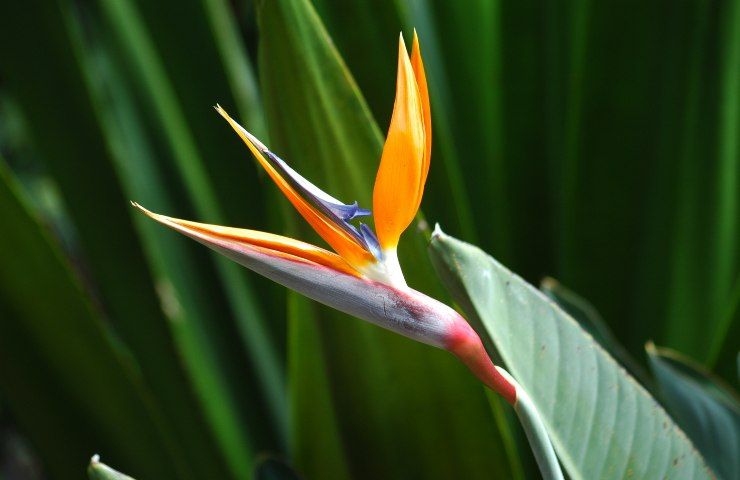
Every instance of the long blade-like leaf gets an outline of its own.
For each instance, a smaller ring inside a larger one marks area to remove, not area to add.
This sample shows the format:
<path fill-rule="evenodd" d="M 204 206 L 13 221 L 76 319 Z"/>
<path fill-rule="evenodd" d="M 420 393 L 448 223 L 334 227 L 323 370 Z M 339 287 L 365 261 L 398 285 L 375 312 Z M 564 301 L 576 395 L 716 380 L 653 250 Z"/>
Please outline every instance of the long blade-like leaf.
<path fill-rule="evenodd" d="M 100 8 L 113 33 L 125 61 L 130 63 L 133 78 L 153 107 L 153 112 L 162 128 L 172 161 L 186 188 L 188 200 L 194 205 L 197 219 L 214 223 L 229 224 L 229 218 L 242 217 L 237 211 L 250 211 L 235 197 L 233 180 L 240 177 L 248 178 L 241 168 L 224 170 L 222 166 L 208 166 L 192 128 L 198 127 L 200 141 L 209 146 L 209 153 L 223 150 L 215 129 L 220 122 L 210 106 L 201 111 L 192 103 L 193 95 L 183 95 L 191 101 L 181 102 L 178 96 L 179 90 L 188 88 L 174 79 L 184 78 L 188 53 L 181 51 L 167 61 L 158 53 L 157 44 L 173 46 L 176 34 L 187 26 L 178 23 L 168 32 L 147 29 L 145 19 L 157 18 L 150 9 L 157 11 L 161 6 L 146 5 L 147 15 L 143 15 L 134 2 L 127 0 L 119 2 L 100 2 Z M 212 323 L 220 320 L 222 333 L 230 330 L 229 316 L 199 315 L 197 316 L 206 354 L 220 366 L 208 374 L 203 370 L 196 375 L 198 387 L 217 432 L 220 446 L 228 456 L 230 464 L 241 477 L 249 471 L 249 457 L 243 454 L 250 449 L 243 418 L 254 391 L 245 390 L 237 368 L 245 364 L 229 335 L 212 331 Z M 273 340 L 268 331 L 266 320 L 250 279 L 238 266 L 221 258 L 213 258 L 220 283 L 220 289 L 226 297 L 256 374 L 279 437 L 283 437 L 285 428 L 286 396 L 284 389 L 284 373 Z M 188 309 L 189 313 L 200 310 L 201 302 L 192 301 Z M 204 25 L 192 26 L 194 34 L 208 28 L 204 20 Z M 191 360 L 190 367 L 198 370 L 202 365 Z M 227 181 L 214 179 L 222 174 L 232 178 Z M 211 401 L 215 392 L 220 396 L 220 401 Z M 260 203 L 255 199 L 248 203 L 254 205 Z M 197 97 L 206 102 L 201 93 Z M 196 21 L 190 17 L 186 23 Z M 202 126 L 207 120 L 209 127 Z"/>
<path fill-rule="evenodd" d="M 4 226 L 0 239 L 0 327 L 0 388 L 10 410 L 37 447 L 54 478 L 79 478 L 85 461 L 93 449 L 103 449 L 118 462 L 124 463 L 143 476 L 153 478 L 191 478 L 171 435 L 165 429 L 160 414 L 148 399 L 149 392 L 130 362 L 130 358 L 93 308 L 60 252 L 31 214 L 3 163 L 0 167 L 0 223 Z"/>
<path fill-rule="evenodd" d="M 131 212 L 112 166 L 110 144 L 104 142 L 106 122 L 97 123 L 96 114 L 85 86 L 85 76 L 79 66 L 68 23 L 72 12 L 67 2 L 35 2 L 27 5 L 3 4 L 0 8 L 0 36 L 3 40 L 0 50 L 0 64 L 9 89 L 16 96 L 26 116 L 34 144 L 60 188 L 76 230 L 85 263 L 90 272 L 98 298 L 116 329 L 130 348 L 153 395 L 153 401 L 163 418 L 159 420 L 174 443 L 173 450 L 184 471 L 220 472 L 222 462 L 202 413 L 183 371 L 160 300 L 170 298 L 167 282 L 160 283 L 160 299 L 131 218 Z M 25 41 L 15 45 L 13 39 L 35 29 L 39 30 Z M 50 57 L 40 63 L 35 52 L 46 51 Z M 57 91 L 48 87 L 48 78 L 54 78 Z"/>
<path fill-rule="evenodd" d="M 490 338 L 510 372 L 528 392 L 546 424 L 559 457 L 572 478 L 712 478 L 712 473 L 686 436 L 652 397 L 627 374 L 576 322 L 541 293 L 477 248 L 437 231 L 432 240 L 431 254 L 440 274 L 468 315 L 480 323 L 481 332 Z"/>

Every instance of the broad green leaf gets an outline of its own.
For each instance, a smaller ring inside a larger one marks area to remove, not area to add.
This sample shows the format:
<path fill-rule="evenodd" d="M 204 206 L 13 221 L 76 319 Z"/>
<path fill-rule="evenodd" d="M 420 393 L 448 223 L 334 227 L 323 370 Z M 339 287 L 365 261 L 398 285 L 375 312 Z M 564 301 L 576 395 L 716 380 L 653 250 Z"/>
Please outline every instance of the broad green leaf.
<path fill-rule="evenodd" d="M 625 350 L 594 306 L 589 302 L 555 280 L 547 276 L 541 283 L 540 288 L 545 295 L 576 320 L 585 331 L 592 335 L 599 344 L 634 376 L 638 379 L 645 388 L 652 390 L 652 382 L 640 363 Z"/>
<path fill-rule="evenodd" d="M 510 372 L 530 395 L 550 434 L 558 456 L 571 478 L 712 478 L 712 473 L 686 436 L 654 399 L 607 354 L 574 320 L 542 294 L 478 248 L 438 232 L 432 238 L 431 254 L 439 273 L 469 317 L 479 323 L 480 332 L 489 337 Z"/>
<path fill-rule="evenodd" d="M 660 387 L 664 403 L 677 422 L 685 431 L 713 469 L 724 479 L 740 478 L 740 458 L 737 454 L 740 450 L 740 405 L 736 393 L 731 391 L 709 373 L 695 363 L 673 351 L 656 347 L 650 342 L 646 347 L 651 367 Z"/>
<path fill-rule="evenodd" d="M 4 164 L 0 164 L 0 223 L 4 226 L 0 241 L 0 334 L 0 389 L 10 411 L 39 451 L 53 478 L 78 478 L 92 448 L 104 449 L 113 458 L 147 478 L 191 478 L 171 432 L 163 424 L 161 414 L 150 400 L 151 392 L 147 390 L 129 355 L 90 303 L 79 282 L 43 228 L 32 216 Z"/>
<path fill-rule="evenodd" d="M 305 316 L 291 316 L 291 334 L 303 332 L 299 338 L 292 338 L 290 356 L 293 411 L 302 414 L 292 419 L 297 468 L 308 477 L 322 476 L 322 469 L 335 462 L 330 449 L 315 444 L 337 445 L 336 456 L 347 460 L 348 474 L 355 478 L 421 477 L 428 478 L 489 478 L 494 472 L 509 478 L 510 469 L 483 391 L 474 379 L 446 353 L 429 348 L 311 303 L 298 310 Z M 306 0 L 263 1 L 259 6 L 260 46 L 259 68 L 272 150 L 318 186 L 345 201 L 359 200 L 360 205 L 368 206 L 383 139 L 348 71 L 311 6 Z M 413 227 L 406 235 L 400 258 L 412 286 L 439 291 L 423 251 L 416 246 Z M 311 418 L 303 414 L 312 410 L 335 415 L 336 430 L 310 427 Z M 320 385 L 328 381 L 330 397 L 316 396 L 311 379 Z M 308 239 L 307 229 L 303 228 L 301 238 Z M 396 51 L 387 52 L 395 59 Z"/>
<path fill-rule="evenodd" d="M 134 480 L 133 478 L 126 475 L 113 469 L 100 461 L 99 456 L 95 455 L 91 460 L 87 470 L 89 480 Z"/>

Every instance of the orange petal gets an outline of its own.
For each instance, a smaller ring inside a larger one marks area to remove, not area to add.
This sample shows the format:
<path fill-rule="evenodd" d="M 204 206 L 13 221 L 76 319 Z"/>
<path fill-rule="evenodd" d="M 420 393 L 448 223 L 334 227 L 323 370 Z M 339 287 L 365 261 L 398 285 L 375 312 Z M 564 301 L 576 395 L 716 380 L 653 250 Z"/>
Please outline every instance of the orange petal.
<path fill-rule="evenodd" d="M 398 71 L 395 104 L 388 133 L 375 183 L 373 195 L 373 211 L 377 235 L 382 248 L 387 249 L 395 248 L 402 233 L 412 221 L 417 211 L 420 200 L 420 192 L 423 187 L 425 146 L 426 144 L 421 100 L 413 69 L 401 36 L 399 43 Z"/>
<path fill-rule="evenodd" d="M 267 148 L 229 116 L 221 107 L 217 105 L 216 110 L 223 116 L 242 139 L 255 157 L 287 198 L 318 234 L 342 257 L 355 268 L 359 268 L 370 262 L 374 262 L 375 258 L 349 234 L 334 223 L 298 194 L 295 190 L 264 157 L 262 151 Z"/>
<path fill-rule="evenodd" d="M 299 259 L 327 267 L 356 276 L 361 275 L 337 254 L 301 241 L 282 236 L 259 231 L 207 224 L 183 220 L 154 213 L 137 204 L 132 202 L 134 206 L 156 221 L 184 233 L 198 233 L 205 237 L 222 240 L 230 242 L 241 243 L 267 250 L 271 253 L 281 256 L 288 256 L 294 259 Z"/>
<path fill-rule="evenodd" d="M 426 77 L 420 50 L 418 37 L 414 29 L 414 34 L 411 57 L 411 62 L 418 88 L 422 109 L 425 137 L 425 143 L 424 158 L 422 164 L 422 175 L 420 183 L 417 204 L 417 211 L 420 205 L 426 180 L 430 165 L 432 141 L 432 123 L 428 90 Z"/>

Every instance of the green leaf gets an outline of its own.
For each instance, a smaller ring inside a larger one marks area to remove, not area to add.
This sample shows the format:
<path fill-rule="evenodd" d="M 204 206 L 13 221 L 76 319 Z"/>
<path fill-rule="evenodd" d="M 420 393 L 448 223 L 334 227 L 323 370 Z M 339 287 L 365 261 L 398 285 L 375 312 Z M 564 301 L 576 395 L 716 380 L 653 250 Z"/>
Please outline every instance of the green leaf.
<path fill-rule="evenodd" d="M 737 454 L 740 449 L 740 404 L 736 394 L 696 363 L 671 350 L 659 348 L 649 342 L 646 347 L 652 369 L 659 384 L 665 405 L 678 423 L 686 432 L 714 470 L 724 479 L 740 478 L 740 458 Z"/>
<path fill-rule="evenodd" d="M 3 34 L 41 22 L 45 26 L 24 46 L 30 50 L 55 52 L 40 73 L 33 54 L 14 48 L 2 49 L 3 68 L 28 117 L 36 145 L 41 150 L 62 190 L 79 232 L 86 262 L 92 270 L 92 280 L 116 329 L 132 350 L 169 430 L 179 461 L 187 463 L 194 475 L 225 475 L 229 466 L 245 475 L 250 471 L 250 440 L 246 425 L 267 415 L 251 412 L 257 388 L 247 388 L 251 375 L 244 372 L 245 358 L 223 295 L 206 253 L 156 229 L 129 206 L 129 199 L 150 200 L 149 207 L 184 206 L 181 189 L 168 180 L 168 168 L 159 161 L 156 135 L 135 101 L 139 96 L 130 85 L 130 71 L 120 57 L 111 55 L 110 36 L 102 35 L 88 8 L 79 13 L 70 1 L 55 5 L 45 4 L 0 16 L 15 19 Z M 284 425 L 286 413 L 280 362 L 270 363 L 270 342 L 259 343 L 266 362 L 259 371 L 277 394 L 277 402 L 270 402 L 278 425 Z M 48 88 L 49 75 L 65 94 L 59 95 Z M 213 124 L 224 126 L 208 104 Z M 280 437 L 280 429 L 269 428 L 269 435 Z M 236 293 L 242 306 L 250 297 Z M 89 45 L 79 39 L 87 33 Z M 222 461 L 225 451 L 231 462 Z M 242 276 L 237 267 L 232 273 Z M 65 124 L 69 131 L 59 130 Z"/>
<path fill-rule="evenodd" d="M 740 275 L 735 282 L 732 294 L 727 303 L 721 324 L 722 324 L 722 331 L 717 332 L 712 350 L 709 355 L 708 365 L 715 371 L 733 385 L 740 387 L 740 378 L 738 377 L 737 362 L 739 353 L 736 339 L 740 337 Z"/>
<path fill-rule="evenodd" d="M 451 478 L 489 478 L 493 472 L 510 478 L 510 467 L 483 391 L 478 383 L 451 356 L 308 302 L 291 320 L 290 361 L 293 410 L 299 415 L 293 418 L 294 451 L 297 467 L 309 477 L 320 477 L 338 458 L 347 460 L 347 474 L 355 478 Z M 305 0 L 262 1 L 259 7 L 260 45 L 259 67 L 272 150 L 307 178 L 339 199 L 368 205 L 382 145 L 380 132 L 344 63 L 339 56 L 311 5 Z M 399 256 L 412 287 L 440 291 L 412 227 L 407 234 Z M 310 411 L 336 416 L 329 426 L 311 427 Z M 329 398 L 315 393 L 314 377 L 318 386 L 328 383 Z M 439 454 L 439 445 L 445 445 L 444 454 Z"/>
<path fill-rule="evenodd" d="M 162 125 L 165 140 L 169 146 L 172 161 L 187 188 L 188 197 L 199 215 L 214 223 L 253 224 L 261 217 L 261 186 L 253 180 L 246 189 L 244 184 L 251 178 L 256 180 L 251 162 L 234 161 L 235 158 L 249 158 L 246 150 L 230 140 L 234 135 L 211 108 L 218 101 L 232 103 L 228 83 L 219 64 L 214 62 L 225 48 L 217 49 L 205 18 L 204 7 L 196 3 L 160 2 L 156 3 L 127 1 L 114 4 L 101 1 L 101 9 L 115 34 L 124 61 L 130 65 L 134 80 L 151 104 L 152 112 Z M 266 322 L 244 276 L 235 274 L 231 263 L 223 263 L 229 267 L 217 266 L 224 279 L 224 286 L 239 320 L 244 338 L 265 382 L 264 388 L 277 404 L 284 393 L 276 391 L 280 374 L 272 343 L 266 332 Z M 147 27 L 175 8 L 183 14 L 164 28 Z M 185 15 L 183 7 L 188 7 L 190 15 Z M 167 55 L 160 53 L 166 47 Z M 243 65 L 232 68 L 244 69 Z"/>
<path fill-rule="evenodd" d="M 241 40 L 235 13 L 230 8 L 229 3 L 225 0 L 203 0 L 204 7 L 207 12 L 213 37 L 224 67 L 227 79 L 239 112 L 244 122 L 250 124 L 250 131 L 264 142 L 268 141 L 264 114 L 257 79 L 246 49 Z"/>
<path fill-rule="evenodd" d="M 440 275 L 469 317 L 477 322 L 479 331 L 490 339 L 510 372 L 530 395 L 549 432 L 558 455 L 571 478 L 712 478 L 712 473 L 686 436 L 651 396 L 628 375 L 576 322 L 541 293 L 478 248 L 438 232 L 432 238 L 431 255 Z"/>
<path fill-rule="evenodd" d="M 113 469 L 105 464 L 100 462 L 98 455 L 94 455 L 91 460 L 87 470 L 89 480 L 134 480 L 133 478 L 128 476 Z"/>
<path fill-rule="evenodd" d="M 740 68 L 739 1 L 732 0 L 712 5 L 702 2 L 677 3 L 670 16 L 664 16 L 662 4 L 635 1 L 617 11 L 604 1 L 576 0 L 567 2 L 544 2 L 546 10 L 527 12 L 544 18 L 544 45 L 529 64 L 545 66 L 542 75 L 533 75 L 544 84 L 544 98 L 537 100 L 546 106 L 546 163 L 522 171 L 546 170 L 550 200 L 542 203 L 544 211 L 520 210 L 520 218 L 551 219 L 547 245 L 556 249 L 559 264 L 554 268 L 539 265 L 539 271 L 554 271 L 559 279 L 594 303 L 633 354 L 640 354 L 646 338 L 653 338 L 705 361 L 711 345 L 721 341 L 727 330 L 722 314 L 740 266 L 736 246 L 738 242 L 738 127 Z M 519 46 L 512 46 L 510 55 L 526 59 Z M 541 188 L 536 183 L 523 189 L 528 194 Z M 540 138 L 535 124 L 529 138 Z M 512 105 L 527 112 L 517 98 Z"/>
<path fill-rule="evenodd" d="M 243 182 L 247 180 L 250 164 L 233 160 L 245 157 L 245 152 L 229 142 L 228 129 L 211 108 L 215 100 L 207 100 L 202 89 L 209 83 L 187 83 L 178 80 L 191 77 L 190 71 L 199 72 L 194 78 L 200 80 L 210 64 L 209 58 L 189 57 L 185 44 L 179 45 L 175 54 L 162 56 L 157 49 L 167 46 L 173 49 L 178 32 L 192 42 L 209 29 L 203 18 L 194 15 L 166 29 L 147 29 L 146 20 L 154 21 L 162 5 L 145 5 L 144 15 L 132 0 L 119 2 L 100 2 L 99 6 L 133 80 L 151 105 L 153 114 L 162 128 L 168 159 L 173 163 L 160 168 L 174 168 L 186 188 L 186 199 L 193 204 L 196 220 L 219 224 L 237 224 L 245 222 L 245 212 L 258 213 L 257 209 L 244 208 L 244 205 L 263 205 L 258 199 L 247 199 L 234 192 L 258 194 L 257 188 L 244 188 Z M 204 312 L 211 301 L 202 302 L 180 291 L 179 299 L 187 304 L 182 308 L 195 319 L 193 326 L 198 333 L 189 337 L 187 360 L 212 425 L 216 430 L 219 446 L 228 457 L 228 464 L 238 476 L 245 476 L 250 469 L 249 456 L 243 453 L 251 449 L 245 425 L 256 391 L 261 392 L 280 444 L 284 441 L 287 409 L 283 367 L 250 277 L 238 265 L 212 255 L 217 278 L 209 281 L 205 276 L 200 284 L 203 293 L 214 280 L 219 283 L 214 294 L 225 297 L 228 312 Z M 239 367 L 245 365 L 245 353 L 258 379 L 257 388 L 247 388 Z M 226 96 L 227 82 L 221 81 L 211 94 Z M 233 343 L 236 333 L 241 337 L 245 351 Z M 203 151 L 220 161 L 206 163 Z M 187 60 L 204 62 L 204 72 Z M 192 215 L 169 211 L 173 215 L 187 218 Z M 209 364 L 206 368 L 197 360 L 199 356 Z M 214 328 L 214 318 L 219 318 L 218 330 Z M 212 39 L 201 46 L 212 48 Z M 184 35 L 189 25 L 193 35 Z M 200 106 L 192 103 L 200 98 Z M 217 58 L 215 50 L 209 57 Z M 180 9 L 176 4 L 169 10 Z M 201 9 L 189 4 L 188 8 Z"/>
<path fill-rule="evenodd" d="M 722 325 L 724 308 L 731 295 L 732 283 L 737 275 L 740 258 L 737 253 L 738 225 L 738 200 L 740 196 L 740 171 L 737 160 L 740 149 L 737 139 L 740 98 L 737 93 L 737 85 L 740 80 L 740 2 L 732 1 L 715 10 L 700 3 L 691 24 L 695 40 L 691 50 L 691 66 L 686 95 L 688 102 L 686 118 L 681 130 L 680 156 L 671 162 L 678 171 L 676 200 L 670 206 L 674 219 L 670 304 L 667 314 L 666 342 L 696 358 L 706 359 L 712 341 L 726 333 L 727 324 Z M 707 55 L 717 56 L 716 65 L 704 68 Z M 697 122 L 694 118 L 711 118 L 708 122 Z M 706 95 L 711 95 L 717 100 L 705 102 Z M 714 21 L 719 22 L 720 28 L 711 28 Z M 707 287 L 696 289 L 697 282 Z"/>
<path fill-rule="evenodd" d="M 151 392 L 147 390 L 129 355 L 93 308 L 60 252 L 30 213 L 4 164 L 0 164 L 0 222 L 5 228 L 0 240 L 0 315 L 4 319 L 0 323 L 0 389 L 10 411 L 39 451 L 55 478 L 77 478 L 92 448 L 103 448 L 112 457 L 148 478 L 192 478 L 178 454 L 175 440 L 163 426 L 161 414 L 150 401 Z"/>
<path fill-rule="evenodd" d="M 288 293 L 289 344 L 289 378 L 292 395 L 291 402 L 291 412 L 292 423 L 290 451 L 292 459 L 299 468 L 306 473 L 319 472 L 328 478 L 339 479 L 347 479 L 351 477 L 338 424 L 339 420 L 332 396 L 330 371 L 326 363 L 328 359 L 322 347 L 321 333 L 316 324 L 323 319 L 318 318 L 315 304 L 294 292 Z"/>
<path fill-rule="evenodd" d="M 503 107 L 504 89 L 502 73 L 502 2 L 483 1 L 453 2 L 426 0 L 416 0 L 411 2 L 397 2 L 406 27 L 417 29 L 427 66 L 433 115 L 438 169 L 430 174 L 430 184 L 436 192 L 427 202 L 436 219 L 460 231 L 460 235 L 475 241 L 479 238 L 509 256 L 511 249 L 511 198 L 505 170 Z M 477 221 L 483 214 L 486 221 Z M 445 198 L 449 193 L 452 201 Z M 465 174 L 475 171 L 476 175 Z"/>
<path fill-rule="evenodd" d="M 570 315 L 613 357 L 638 379 L 645 388 L 652 390 L 652 381 L 642 366 L 621 344 L 614 335 L 610 328 L 593 305 L 589 302 L 561 284 L 554 279 L 547 277 L 541 283 L 540 288 L 544 294 L 560 306 L 564 311 Z"/>

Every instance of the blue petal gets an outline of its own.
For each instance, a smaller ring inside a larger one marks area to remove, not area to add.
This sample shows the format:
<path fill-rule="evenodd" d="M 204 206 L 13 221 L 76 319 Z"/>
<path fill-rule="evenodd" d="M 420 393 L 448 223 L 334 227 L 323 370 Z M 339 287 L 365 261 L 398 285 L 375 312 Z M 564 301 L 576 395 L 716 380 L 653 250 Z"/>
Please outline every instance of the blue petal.
<path fill-rule="evenodd" d="M 381 260 L 383 256 L 381 247 L 377 238 L 372 229 L 363 223 L 360 223 L 360 232 L 367 246 L 369 251 L 374 255 L 376 259 Z"/>
<path fill-rule="evenodd" d="M 357 217 L 366 216 L 371 215 L 371 211 L 359 207 L 356 201 L 352 204 L 348 205 L 344 204 L 336 204 L 324 201 L 325 205 L 344 221 L 349 221 Z"/>
<path fill-rule="evenodd" d="M 316 186 L 290 167 L 287 163 L 265 147 L 263 152 L 273 167 L 277 169 L 288 182 L 306 199 L 318 208 L 334 222 L 354 238 L 377 258 L 376 251 L 380 251 L 377 239 L 366 225 L 361 233 L 349 221 L 358 217 L 371 215 L 371 211 L 360 207 L 356 201 L 351 204 L 346 204 L 331 196 Z M 369 232 L 369 237 L 365 232 Z"/>

